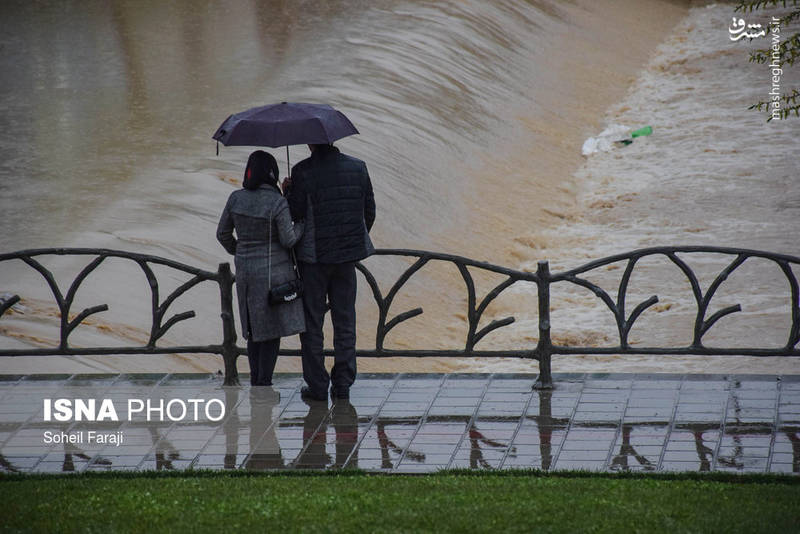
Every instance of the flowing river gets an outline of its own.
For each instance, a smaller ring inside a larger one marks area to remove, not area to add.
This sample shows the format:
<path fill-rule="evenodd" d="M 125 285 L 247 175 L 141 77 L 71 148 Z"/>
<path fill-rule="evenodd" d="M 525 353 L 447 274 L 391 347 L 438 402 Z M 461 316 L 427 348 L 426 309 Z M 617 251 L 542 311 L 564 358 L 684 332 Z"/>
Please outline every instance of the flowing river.
<path fill-rule="evenodd" d="M 768 83 L 767 75 L 746 62 L 746 49 L 726 42 L 731 6 L 694 7 L 672 0 L 329 1 L 149 2 L 8 2 L 0 4 L 0 106 L 0 203 L 3 215 L 0 251 L 67 246 L 103 247 L 155 254 L 210 270 L 230 259 L 216 242 L 213 231 L 227 195 L 239 185 L 249 148 L 216 148 L 210 136 L 227 115 L 253 106 L 282 101 L 328 102 L 346 113 L 362 133 L 336 143 L 342 150 L 366 161 L 375 187 L 379 215 L 372 235 L 378 247 L 439 250 L 514 268 L 535 268 L 536 260 L 549 259 L 558 269 L 649 244 L 726 244 L 798 254 L 797 149 L 797 125 L 769 124 L 746 108 Z M 149 333 L 150 288 L 137 266 L 109 260 L 80 291 L 74 309 L 108 302 L 110 308 L 77 329 L 73 344 L 142 345 Z M 445 266 L 420 275 L 399 298 L 395 314 L 422 300 L 425 312 L 386 338 L 389 348 L 463 348 L 465 291 L 455 269 Z M 0 267 L 0 291 L 21 294 L 23 306 L 0 321 L 0 347 L 57 345 L 57 309 L 40 277 L 18 262 Z M 43 357 L 0 362 L 0 370 L 86 371 L 217 370 L 218 356 Z M 175 301 L 176 311 L 195 308 L 198 318 L 177 325 L 165 339 L 176 344 L 219 343 L 218 294 L 213 286 Z M 480 349 L 535 343 L 535 310 L 520 289 L 486 313 L 517 316 L 517 324 L 487 336 Z M 535 361 L 397 360 L 364 362 L 361 370 L 536 370 Z M 654 127 L 654 135 L 632 146 L 583 159 L 580 144 L 612 122 Z M 564 339 L 602 344 L 606 326 L 580 297 L 567 294 Z M 618 361 L 572 358 L 554 371 L 630 367 L 643 370 L 710 369 L 706 358 L 698 364 L 654 358 Z M 359 347 L 374 347 L 374 305 L 364 285 L 359 296 Z M 85 263 L 59 258 L 49 262 L 64 288 Z M 391 283 L 405 264 L 384 265 L 370 263 L 382 283 Z M 288 150 L 292 165 L 308 155 L 305 146 Z M 297 370 L 300 360 L 283 358 L 277 370 Z M 693 203 L 705 190 L 730 193 L 709 195 L 702 208 Z M 743 201 L 749 190 L 760 199 L 758 211 Z M 184 281 L 163 272 L 165 290 Z M 733 185 L 723 177 L 738 172 L 750 173 Z M 769 312 L 762 323 L 784 329 Z M 286 151 L 272 150 L 285 170 Z M 665 167 L 676 182 L 665 188 Z M 699 140 L 709 152 L 695 153 Z M 703 219 L 717 210 L 724 218 Z M 678 206 L 671 219 L 663 209 Z"/>

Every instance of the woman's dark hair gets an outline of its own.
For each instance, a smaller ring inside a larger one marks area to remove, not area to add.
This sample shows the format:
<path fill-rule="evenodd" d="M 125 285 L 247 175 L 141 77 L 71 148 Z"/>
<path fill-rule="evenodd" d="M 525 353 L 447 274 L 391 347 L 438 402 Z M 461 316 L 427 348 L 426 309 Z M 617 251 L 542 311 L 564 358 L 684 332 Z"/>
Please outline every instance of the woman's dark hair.
<path fill-rule="evenodd" d="M 250 154 L 245 171 L 243 185 L 245 189 L 252 190 L 256 189 L 263 184 L 271 185 L 278 189 L 278 176 L 279 172 L 277 163 L 274 157 L 261 149 Z"/>

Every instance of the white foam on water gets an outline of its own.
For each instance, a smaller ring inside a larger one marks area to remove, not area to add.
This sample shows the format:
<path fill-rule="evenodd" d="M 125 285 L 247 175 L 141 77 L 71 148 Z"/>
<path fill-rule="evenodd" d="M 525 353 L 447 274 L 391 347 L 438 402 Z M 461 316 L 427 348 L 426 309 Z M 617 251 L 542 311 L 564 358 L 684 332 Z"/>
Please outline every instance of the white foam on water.
<path fill-rule="evenodd" d="M 753 103 L 767 99 L 773 82 L 768 66 L 748 62 L 748 50 L 768 47 L 768 40 L 731 42 L 728 32 L 734 5 L 714 5 L 692 8 L 686 18 L 660 46 L 623 101 L 608 111 L 607 125 L 653 126 L 653 134 L 611 151 L 595 150 L 576 174 L 582 186 L 580 197 L 581 210 L 573 219 L 545 234 L 547 245 L 540 252 L 551 260 L 551 272 L 574 268 L 587 261 L 643 247 L 666 245 L 699 245 L 750 248 L 800 256 L 800 187 L 799 183 L 800 119 L 766 122 L 766 114 L 746 109 Z M 756 338 L 767 346 L 783 346 L 790 322 L 789 285 L 775 267 L 748 260 L 747 279 L 723 284 L 729 293 L 715 298 L 710 313 L 729 304 L 741 303 L 743 311 L 722 319 L 703 340 L 715 346 L 746 346 Z M 554 357 L 553 371 L 723 372 L 800 373 L 800 358 L 620 356 Z M 697 309 L 684 277 L 682 287 L 667 261 L 663 266 L 653 265 L 640 291 L 641 300 L 629 300 L 628 310 L 652 292 L 669 304 L 668 310 L 644 312 L 640 321 L 663 313 L 658 332 L 636 331 L 643 341 L 655 340 L 663 346 L 687 346 L 691 339 L 684 323 L 691 322 Z M 591 333 L 599 345 L 616 345 L 618 338 L 609 310 L 588 291 L 571 288 L 564 290 L 566 302 L 554 299 L 553 328 L 563 325 L 567 341 L 579 341 Z M 733 258 L 684 255 L 684 259 L 701 275 L 706 286 Z M 530 370 L 536 364 L 515 359 L 472 363 L 472 370 L 509 372 Z M 624 266 L 614 271 L 599 270 L 596 274 L 616 300 L 616 286 Z M 800 69 L 785 69 L 781 81 L 784 90 L 800 86 Z M 536 334 L 536 329 L 529 319 L 508 327 Z M 767 17 L 758 13 L 745 16 L 749 23 L 760 22 L 766 27 Z M 535 263 L 521 265 L 533 271 Z"/>

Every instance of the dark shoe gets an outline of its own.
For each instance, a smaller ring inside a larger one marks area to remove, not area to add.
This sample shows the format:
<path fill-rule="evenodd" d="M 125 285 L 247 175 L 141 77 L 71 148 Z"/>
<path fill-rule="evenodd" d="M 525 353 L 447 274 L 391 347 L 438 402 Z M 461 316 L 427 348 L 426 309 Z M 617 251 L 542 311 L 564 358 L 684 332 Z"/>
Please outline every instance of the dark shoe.
<path fill-rule="evenodd" d="M 305 400 L 322 401 L 328 401 L 325 395 L 320 396 L 316 394 L 307 386 L 303 386 L 300 391 L 301 399 Z"/>
<path fill-rule="evenodd" d="M 349 388 L 335 388 L 331 387 L 330 394 L 332 399 L 349 399 L 350 395 L 349 394 Z"/>

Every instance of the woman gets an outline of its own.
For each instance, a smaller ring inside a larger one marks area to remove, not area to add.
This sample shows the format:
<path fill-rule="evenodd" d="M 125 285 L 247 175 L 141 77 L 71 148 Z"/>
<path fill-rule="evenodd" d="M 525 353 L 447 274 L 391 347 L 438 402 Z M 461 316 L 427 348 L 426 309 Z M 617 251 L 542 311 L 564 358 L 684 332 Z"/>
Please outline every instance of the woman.
<path fill-rule="evenodd" d="M 218 240 L 229 253 L 235 255 L 236 285 L 243 336 L 247 339 L 247 349 L 251 372 L 251 386 L 271 385 L 281 337 L 305 332 L 305 325 L 301 299 L 272 306 L 268 298 L 270 288 L 292 280 L 296 275 L 288 250 L 302 237 L 303 223 L 293 224 L 287 202 L 277 186 L 278 166 L 274 157 L 263 151 L 256 151 L 249 156 L 242 189 L 235 191 L 230 195 L 219 222 L 216 235 Z"/>

